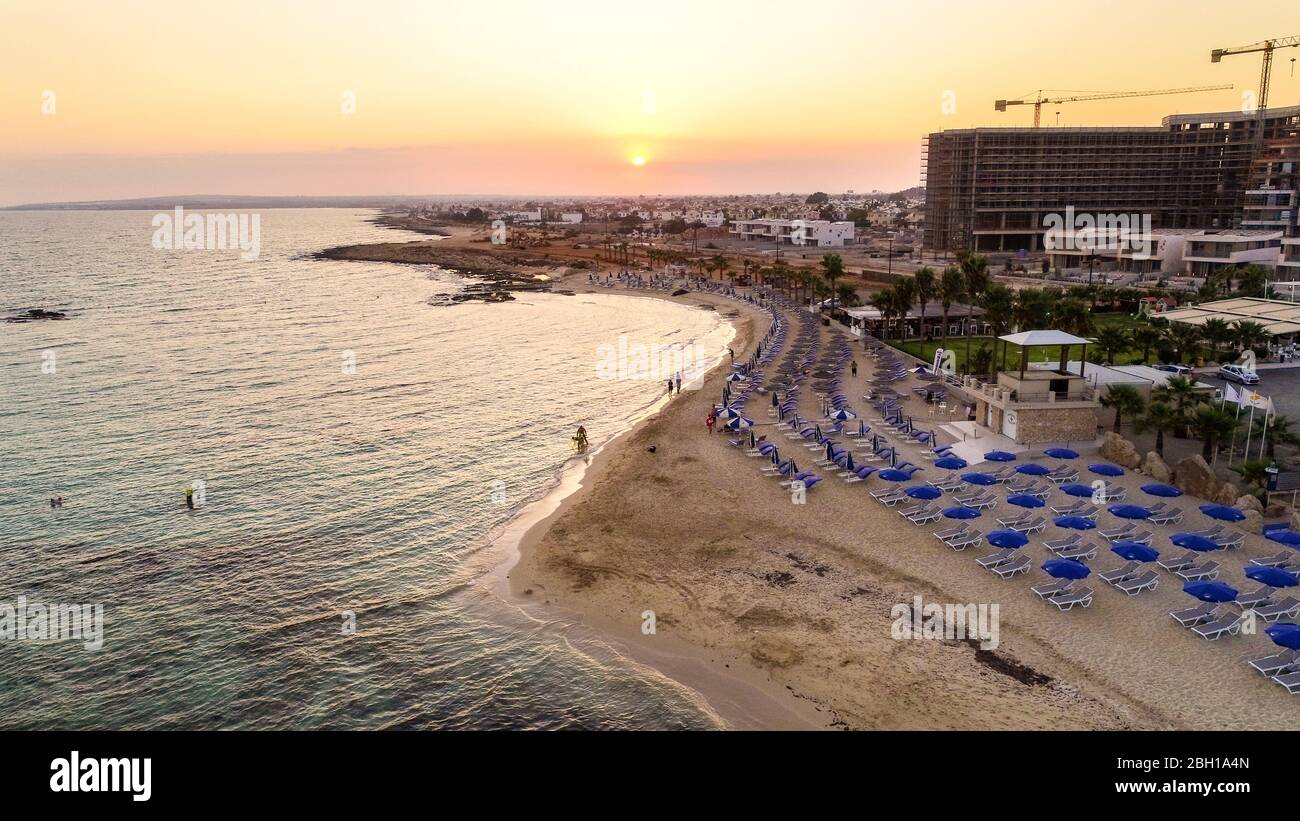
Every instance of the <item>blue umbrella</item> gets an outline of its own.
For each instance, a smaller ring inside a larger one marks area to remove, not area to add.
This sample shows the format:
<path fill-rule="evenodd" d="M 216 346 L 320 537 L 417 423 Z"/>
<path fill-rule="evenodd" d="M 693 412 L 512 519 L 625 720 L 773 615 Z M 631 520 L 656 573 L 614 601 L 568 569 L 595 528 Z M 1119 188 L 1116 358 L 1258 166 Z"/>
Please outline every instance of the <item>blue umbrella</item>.
<path fill-rule="evenodd" d="M 1223 504 L 1202 504 L 1199 509 L 1204 514 L 1214 519 L 1231 522 L 1237 522 L 1246 518 L 1243 512 L 1235 508 L 1224 505 Z"/>
<path fill-rule="evenodd" d="M 1151 510 L 1142 506 L 1131 504 L 1118 504 L 1108 507 L 1110 513 L 1118 517 L 1128 519 L 1148 519 L 1153 515 Z"/>
<path fill-rule="evenodd" d="M 1219 549 L 1219 545 L 1211 539 L 1194 533 L 1177 533 L 1171 536 L 1171 541 L 1175 546 L 1200 552 L 1206 552 Z"/>
<path fill-rule="evenodd" d="M 1016 455 L 1005 451 L 994 450 L 983 454 L 986 460 L 997 462 L 1010 462 L 1016 460 Z"/>
<path fill-rule="evenodd" d="M 1289 546 L 1300 546 L 1300 533 L 1290 530 L 1273 530 L 1264 533 L 1265 538 Z"/>
<path fill-rule="evenodd" d="M 978 518 L 982 515 L 978 510 L 962 506 L 958 506 L 948 508 L 943 511 L 943 515 L 947 518 L 951 519 L 966 520 Z"/>
<path fill-rule="evenodd" d="M 996 478 L 988 474 L 979 472 L 972 472 L 961 475 L 962 480 L 972 485 L 990 486 L 998 483 Z"/>
<path fill-rule="evenodd" d="M 1294 587 L 1300 583 L 1296 576 L 1276 567 L 1248 566 L 1245 571 L 1245 575 L 1250 579 L 1275 588 Z"/>
<path fill-rule="evenodd" d="M 846 461 L 844 465 L 846 471 L 850 472 L 854 472 L 856 469 L 854 462 L 852 453 L 848 452 L 846 457 Z"/>
<path fill-rule="evenodd" d="M 917 485 L 906 489 L 905 494 L 912 498 L 927 500 L 933 500 L 938 498 L 942 495 L 942 491 L 934 486 L 926 485 Z"/>
<path fill-rule="evenodd" d="M 1225 583 L 1216 581 L 1208 582 L 1186 582 L 1183 587 L 1184 592 L 1206 602 L 1219 603 L 1233 601 L 1238 597 L 1238 591 Z"/>
<path fill-rule="evenodd" d="M 1094 494 L 1094 489 L 1088 485 L 1075 483 L 1062 485 L 1060 489 L 1068 495 L 1083 498 L 1091 498 Z"/>
<path fill-rule="evenodd" d="M 1125 559 L 1131 561 L 1146 562 L 1155 561 L 1159 556 L 1159 552 L 1150 546 L 1136 542 L 1120 541 L 1111 546 L 1111 551 Z"/>
<path fill-rule="evenodd" d="M 988 533 L 986 537 L 986 541 L 993 546 L 1006 549 L 1013 549 L 1025 546 L 1029 542 L 1029 538 L 1024 534 L 1014 530 L 1005 529 L 1003 530 L 995 530 Z"/>
<path fill-rule="evenodd" d="M 1159 497 L 1172 498 L 1181 496 L 1183 492 L 1177 488 L 1167 484 L 1156 483 L 1141 485 L 1141 490 L 1146 494 Z"/>
<path fill-rule="evenodd" d="M 1274 643 L 1292 650 L 1300 650 L 1300 625 L 1289 623 L 1271 625 L 1265 629 L 1265 633 Z"/>
<path fill-rule="evenodd" d="M 739 416 L 730 420 L 726 423 L 726 427 L 734 431 L 751 428 L 755 425 L 752 420 Z"/>
<path fill-rule="evenodd" d="M 1049 448 L 1044 451 L 1044 454 L 1052 458 L 1069 460 L 1079 458 L 1080 454 L 1072 449 L 1066 448 Z"/>
<path fill-rule="evenodd" d="M 1046 503 L 1039 497 L 1022 494 L 1016 495 L 1009 496 L 1006 501 L 1010 504 L 1026 508 L 1039 508 L 1044 507 Z"/>
<path fill-rule="evenodd" d="M 1096 524 L 1093 520 L 1080 516 L 1061 516 L 1054 519 L 1055 525 L 1063 528 L 1077 530 L 1088 530 L 1096 528 Z"/>
<path fill-rule="evenodd" d="M 853 418 L 856 418 L 856 414 L 846 409 L 841 409 L 833 413 L 829 418 L 839 421 L 846 421 Z"/>
<path fill-rule="evenodd" d="M 877 472 L 877 477 L 886 481 L 897 482 L 901 482 L 910 480 L 912 475 L 909 471 L 895 469 L 891 468 Z"/>
<path fill-rule="evenodd" d="M 1091 572 L 1088 566 L 1076 560 L 1059 558 L 1045 561 L 1041 566 L 1042 570 L 1055 578 L 1074 579 L 1080 579 L 1087 578 Z"/>
<path fill-rule="evenodd" d="M 1116 477 L 1124 475 L 1125 471 L 1118 466 L 1107 463 L 1090 464 L 1087 469 L 1094 474 L 1110 477 Z"/>
<path fill-rule="evenodd" d="M 741 417 L 742 415 L 741 411 L 731 407 L 725 407 L 716 414 L 719 418 L 729 419 L 727 420 Z"/>
<path fill-rule="evenodd" d="M 958 470 L 966 468 L 968 464 L 966 460 L 952 456 L 939 459 L 934 463 L 936 467 L 947 470 Z"/>
<path fill-rule="evenodd" d="M 1034 476 L 1044 476 L 1049 474 L 1053 471 L 1045 466 L 1033 463 L 1016 466 L 1015 471 L 1020 474 Z"/>

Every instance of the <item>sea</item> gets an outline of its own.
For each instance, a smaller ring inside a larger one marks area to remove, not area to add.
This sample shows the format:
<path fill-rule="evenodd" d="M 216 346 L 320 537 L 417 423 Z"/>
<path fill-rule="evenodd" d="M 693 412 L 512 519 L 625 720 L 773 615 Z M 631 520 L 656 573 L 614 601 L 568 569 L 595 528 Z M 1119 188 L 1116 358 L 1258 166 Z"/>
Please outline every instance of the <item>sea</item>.
<path fill-rule="evenodd" d="M 512 302 L 432 305 L 465 284 L 455 272 L 431 266 L 320 260 L 312 254 L 333 245 L 429 239 L 372 225 L 373 212 L 351 209 L 260 210 L 260 247 L 254 259 L 232 247 L 188 250 L 159 242 L 155 211 L 0 211 L 0 319 L 36 308 L 66 312 L 67 319 L 0 323 L 0 690 L 6 698 L 0 729 L 660 729 L 717 727 L 720 720 L 694 692 L 616 652 L 592 652 L 563 618 L 538 618 L 481 580 L 508 555 L 494 539 L 528 504 L 555 492 L 561 472 L 582 458 L 570 437 L 581 423 L 595 446 L 611 440 L 664 399 L 662 373 L 601 369 L 602 356 L 640 344 L 721 355 L 734 330 L 718 313 L 636 296 L 527 293 Z M 4 619 L 43 612 L 35 607 L 74 606 L 102 614 L 101 643 L 5 628 Z"/>

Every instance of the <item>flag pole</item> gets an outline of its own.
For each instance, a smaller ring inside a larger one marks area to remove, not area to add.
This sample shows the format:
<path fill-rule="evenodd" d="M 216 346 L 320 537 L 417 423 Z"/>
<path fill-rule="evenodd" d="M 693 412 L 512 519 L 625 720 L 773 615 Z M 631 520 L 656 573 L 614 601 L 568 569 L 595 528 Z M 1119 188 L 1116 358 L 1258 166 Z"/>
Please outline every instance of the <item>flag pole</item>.
<path fill-rule="evenodd" d="M 1248 421 L 1246 442 L 1243 451 L 1243 463 L 1249 459 L 1249 455 L 1251 436 L 1251 427 L 1253 424 L 1253 419 L 1255 407 L 1252 403 L 1250 416 Z"/>
<path fill-rule="evenodd" d="M 1236 426 L 1230 439 L 1230 448 L 1228 460 L 1228 466 L 1231 467 L 1235 450 Z M 1242 395 L 1238 394 L 1236 405 L 1236 414 L 1234 418 L 1234 426 L 1238 425 L 1241 406 L 1240 401 Z M 1232 390 L 1230 384 L 1227 390 Z M 1226 398 L 1226 390 L 1225 395 Z"/>
<path fill-rule="evenodd" d="M 1262 460 L 1265 456 L 1265 447 L 1267 439 L 1267 434 L 1269 419 L 1272 414 L 1272 404 L 1271 397 L 1268 401 L 1268 407 L 1265 408 L 1265 414 L 1263 427 L 1261 437 L 1259 458 Z"/>

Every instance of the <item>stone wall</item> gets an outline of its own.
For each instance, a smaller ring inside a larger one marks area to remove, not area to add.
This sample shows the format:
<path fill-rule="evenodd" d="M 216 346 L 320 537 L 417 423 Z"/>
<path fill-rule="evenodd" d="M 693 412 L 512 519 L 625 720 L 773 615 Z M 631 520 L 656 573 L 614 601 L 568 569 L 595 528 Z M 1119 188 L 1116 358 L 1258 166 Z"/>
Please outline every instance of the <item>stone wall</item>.
<path fill-rule="evenodd" d="M 1097 437 L 1097 414 L 1091 407 L 1077 408 L 1018 409 L 1017 414 L 1017 442 L 1024 444 L 1055 442 L 1091 442 Z"/>

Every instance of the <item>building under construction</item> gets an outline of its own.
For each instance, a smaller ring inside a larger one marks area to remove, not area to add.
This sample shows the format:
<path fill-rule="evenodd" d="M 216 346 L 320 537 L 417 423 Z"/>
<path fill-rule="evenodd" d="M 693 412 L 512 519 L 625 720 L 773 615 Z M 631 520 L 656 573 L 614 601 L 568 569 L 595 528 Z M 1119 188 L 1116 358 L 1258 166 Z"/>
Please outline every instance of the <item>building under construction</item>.
<path fill-rule="evenodd" d="M 1221 229 L 1241 227 L 1246 206 L 1276 206 L 1276 201 L 1248 201 L 1246 192 L 1263 188 L 1261 178 L 1280 165 L 1263 161 L 1264 148 L 1286 144 L 1300 131 L 1300 106 L 1246 113 L 1232 112 L 1169 116 L 1158 127 L 988 128 L 950 130 L 929 134 L 923 146 L 923 181 L 927 191 L 923 240 L 926 249 L 953 251 L 973 249 L 985 252 L 1043 251 L 1044 220 L 1048 215 L 1065 213 L 1071 206 L 1076 213 L 1149 215 L 1153 229 Z"/>

